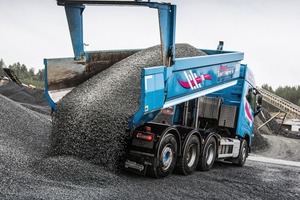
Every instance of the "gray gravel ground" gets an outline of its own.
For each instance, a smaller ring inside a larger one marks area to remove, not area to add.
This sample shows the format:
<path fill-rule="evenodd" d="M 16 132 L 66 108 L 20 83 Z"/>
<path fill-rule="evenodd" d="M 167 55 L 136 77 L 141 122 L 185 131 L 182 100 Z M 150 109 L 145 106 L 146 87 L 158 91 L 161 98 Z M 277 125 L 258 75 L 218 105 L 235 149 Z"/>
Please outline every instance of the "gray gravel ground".
<path fill-rule="evenodd" d="M 262 136 L 268 143 L 268 148 L 259 151 L 257 154 L 260 155 L 271 158 L 281 159 L 300 162 L 300 140 L 298 139 L 287 138 L 283 136 L 279 135 L 278 136 L 272 135 L 262 135 Z"/>
<path fill-rule="evenodd" d="M 120 163 L 125 147 L 124 141 L 126 127 L 132 115 L 139 109 L 141 77 L 141 70 L 146 67 L 158 66 L 162 65 L 160 49 L 159 45 L 138 52 L 124 59 L 98 74 L 74 89 L 64 97 L 58 105 L 58 109 L 54 116 L 52 138 L 53 155 L 74 155 L 91 161 L 94 163 L 100 163 L 112 171 L 119 171 Z M 178 44 L 176 47 L 176 58 L 188 57 L 205 55 L 204 53 L 187 44 Z"/>

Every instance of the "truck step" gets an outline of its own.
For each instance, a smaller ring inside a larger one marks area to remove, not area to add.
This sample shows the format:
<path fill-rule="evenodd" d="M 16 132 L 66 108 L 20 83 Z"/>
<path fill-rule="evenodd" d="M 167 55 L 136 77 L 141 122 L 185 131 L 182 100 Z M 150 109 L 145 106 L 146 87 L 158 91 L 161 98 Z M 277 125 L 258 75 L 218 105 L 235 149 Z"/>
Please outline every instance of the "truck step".
<path fill-rule="evenodd" d="M 218 158 L 222 158 L 237 157 L 239 154 L 240 144 L 240 140 L 231 138 L 223 138 L 220 140 L 220 144 L 218 150 Z"/>

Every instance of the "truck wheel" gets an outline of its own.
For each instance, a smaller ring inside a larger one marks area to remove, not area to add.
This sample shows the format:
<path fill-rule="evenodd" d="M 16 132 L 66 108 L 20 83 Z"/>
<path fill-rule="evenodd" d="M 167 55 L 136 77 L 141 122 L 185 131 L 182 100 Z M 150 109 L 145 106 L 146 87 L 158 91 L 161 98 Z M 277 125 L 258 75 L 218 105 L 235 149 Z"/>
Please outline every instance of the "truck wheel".
<path fill-rule="evenodd" d="M 199 160 L 200 150 L 200 142 L 197 136 L 194 135 L 190 137 L 186 143 L 185 148 L 184 148 L 182 157 L 179 157 L 178 160 L 176 168 L 176 171 L 184 175 L 187 175 L 192 173 L 196 168 Z"/>
<path fill-rule="evenodd" d="M 214 163 L 216 156 L 216 141 L 214 137 L 211 137 L 206 143 L 206 144 L 202 153 L 202 155 L 200 155 L 200 160 L 198 164 L 198 169 L 202 171 L 209 171 L 212 167 Z"/>
<path fill-rule="evenodd" d="M 248 152 L 248 147 L 247 142 L 246 140 L 242 140 L 242 142 L 238 158 L 236 159 L 234 159 L 233 163 L 237 165 L 237 166 L 241 166 L 241 167 L 245 164 Z"/>
<path fill-rule="evenodd" d="M 163 178 L 171 174 L 175 167 L 177 158 L 177 142 L 173 134 L 169 134 L 165 136 L 161 142 L 160 147 L 158 151 L 158 155 L 155 162 L 154 166 L 149 166 L 148 169 L 148 174 L 153 177 L 158 178 Z"/>

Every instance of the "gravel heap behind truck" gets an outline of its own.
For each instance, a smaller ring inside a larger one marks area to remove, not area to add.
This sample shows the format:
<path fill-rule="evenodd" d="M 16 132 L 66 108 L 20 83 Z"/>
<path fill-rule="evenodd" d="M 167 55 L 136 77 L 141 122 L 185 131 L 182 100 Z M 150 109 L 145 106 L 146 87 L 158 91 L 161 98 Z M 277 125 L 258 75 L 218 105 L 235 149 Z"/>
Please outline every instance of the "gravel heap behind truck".
<path fill-rule="evenodd" d="M 148 174 L 157 178 L 162 178 L 167 176 L 175 170 L 180 173 L 187 175 L 198 169 L 205 171 L 210 170 L 216 160 L 227 160 L 239 166 L 243 166 L 251 149 L 252 133 L 254 126 L 254 116 L 260 111 L 261 97 L 255 86 L 254 76 L 248 66 L 240 63 L 244 56 L 242 52 L 223 51 L 223 42 L 220 42 L 217 50 L 200 50 L 185 44 L 175 45 L 176 5 L 146 1 L 97 1 L 59 0 L 57 4 L 65 7 L 75 58 L 45 59 L 45 82 L 46 96 L 54 112 L 53 119 L 52 144 L 54 153 L 76 155 L 102 164 L 113 171 L 120 161 L 127 169 L 143 175 Z M 99 5 L 122 5 L 141 6 L 157 9 L 159 18 L 161 45 L 143 50 L 125 50 L 84 52 L 82 15 L 86 4 Z M 161 121 L 154 120 L 159 114 Z M 164 119 L 172 118 L 171 123 Z M 59 97 L 67 94 L 60 101 Z"/>

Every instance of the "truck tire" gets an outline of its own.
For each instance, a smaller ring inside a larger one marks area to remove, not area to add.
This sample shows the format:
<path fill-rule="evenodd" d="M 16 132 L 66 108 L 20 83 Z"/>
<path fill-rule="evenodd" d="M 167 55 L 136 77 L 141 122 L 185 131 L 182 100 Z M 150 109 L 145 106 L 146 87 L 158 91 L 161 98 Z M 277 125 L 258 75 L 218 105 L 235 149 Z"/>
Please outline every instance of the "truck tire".
<path fill-rule="evenodd" d="M 209 171 L 212 167 L 216 158 L 216 141 L 214 137 L 210 137 L 206 143 L 204 147 L 204 149 L 201 155 L 200 154 L 200 159 L 197 168 L 202 171 Z"/>
<path fill-rule="evenodd" d="M 247 156 L 248 156 L 248 147 L 247 142 L 246 140 L 242 140 L 241 146 L 240 149 L 239 156 L 235 159 L 233 161 L 234 164 L 241 167 L 245 164 Z"/>
<path fill-rule="evenodd" d="M 154 164 L 154 166 L 148 166 L 148 170 L 147 170 L 149 175 L 156 178 L 163 178 L 167 176 L 172 173 L 175 167 L 177 158 L 177 142 L 175 137 L 171 134 L 167 134 L 163 139 L 160 144 L 159 150 L 158 151 L 158 155 Z"/>
<path fill-rule="evenodd" d="M 196 170 L 198 164 L 200 153 L 200 142 L 198 137 L 194 135 L 192 135 L 188 140 L 186 143 L 185 147 L 183 150 L 183 154 L 182 156 L 178 158 L 176 169 L 177 172 L 181 174 L 186 175 L 190 174 L 194 171 Z"/>

